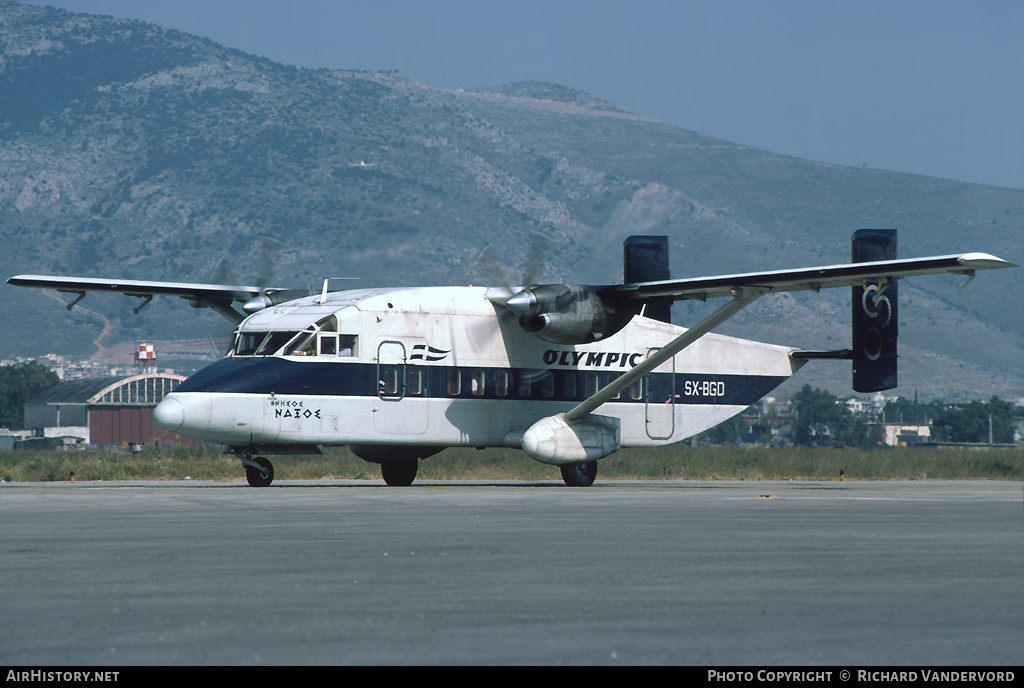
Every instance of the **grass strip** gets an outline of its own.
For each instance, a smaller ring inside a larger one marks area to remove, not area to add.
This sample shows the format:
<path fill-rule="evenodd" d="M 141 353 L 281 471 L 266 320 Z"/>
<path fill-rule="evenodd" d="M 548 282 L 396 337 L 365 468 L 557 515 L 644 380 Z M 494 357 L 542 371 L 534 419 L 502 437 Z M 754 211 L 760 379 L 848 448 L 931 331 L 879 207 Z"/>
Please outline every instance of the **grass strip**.
<path fill-rule="evenodd" d="M 1024 450 L 1017 448 L 985 448 L 963 447 L 847 449 L 787 447 L 679 446 L 622 450 L 600 461 L 598 480 L 854 480 L 956 480 L 971 479 L 1020 480 L 1024 475 Z M 113 449 L 0 451 L 0 479 L 10 482 L 69 481 L 73 472 L 76 481 L 161 480 L 244 480 L 244 470 L 237 458 L 220 453 L 220 449 L 159 448 L 135 453 Z M 451 448 L 420 462 L 419 480 L 561 480 L 556 467 L 535 462 L 520 450 Z M 380 479 L 380 466 L 363 461 L 344 448 L 330 448 L 321 455 L 299 456 L 272 456 L 276 479 Z"/>

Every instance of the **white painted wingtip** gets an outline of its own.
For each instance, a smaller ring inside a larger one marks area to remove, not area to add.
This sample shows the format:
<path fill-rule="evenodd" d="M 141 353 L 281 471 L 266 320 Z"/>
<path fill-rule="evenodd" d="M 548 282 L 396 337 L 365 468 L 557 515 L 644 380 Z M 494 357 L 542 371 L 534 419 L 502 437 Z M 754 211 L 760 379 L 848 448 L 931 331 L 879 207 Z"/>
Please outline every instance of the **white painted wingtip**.
<path fill-rule="evenodd" d="M 1010 268 L 1019 267 L 1019 266 L 987 253 L 967 253 L 959 256 L 958 261 L 967 269 L 989 269 Z"/>

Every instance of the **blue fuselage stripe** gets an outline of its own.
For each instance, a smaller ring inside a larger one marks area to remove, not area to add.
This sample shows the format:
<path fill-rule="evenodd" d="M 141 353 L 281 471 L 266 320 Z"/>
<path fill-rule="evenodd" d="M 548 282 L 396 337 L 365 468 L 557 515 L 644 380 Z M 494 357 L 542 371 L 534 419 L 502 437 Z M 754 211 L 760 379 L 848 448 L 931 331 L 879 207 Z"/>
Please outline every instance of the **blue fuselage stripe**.
<path fill-rule="evenodd" d="M 175 392 L 202 392 L 239 394 L 408 398 L 581 401 L 594 391 L 593 385 L 604 386 L 610 381 L 610 373 L 589 369 L 461 367 L 429 365 L 407 365 L 391 366 L 351 361 L 295 361 L 277 357 L 232 357 L 220 360 L 194 374 L 176 388 Z M 668 403 L 673 397 L 676 404 L 721 404 L 735 406 L 748 406 L 756 402 L 788 378 L 777 376 L 675 373 L 655 373 L 647 376 L 640 394 L 621 393 L 618 403 Z M 519 382 L 530 379 L 528 392 Z M 390 367 L 395 379 L 386 379 Z"/>

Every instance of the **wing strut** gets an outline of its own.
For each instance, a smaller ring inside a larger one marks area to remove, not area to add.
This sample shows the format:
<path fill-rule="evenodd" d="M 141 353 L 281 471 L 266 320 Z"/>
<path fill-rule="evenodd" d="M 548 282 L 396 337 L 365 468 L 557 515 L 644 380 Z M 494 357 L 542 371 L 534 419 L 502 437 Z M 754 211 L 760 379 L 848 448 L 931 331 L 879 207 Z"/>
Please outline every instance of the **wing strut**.
<path fill-rule="evenodd" d="M 747 288 L 737 287 L 732 290 L 733 299 L 690 329 L 650 356 L 644 361 L 563 415 L 566 422 L 576 421 L 583 418 L 627 388 L 636 381 L 734 315 L 761 296 L 769 292 L 768 288 Z"/>

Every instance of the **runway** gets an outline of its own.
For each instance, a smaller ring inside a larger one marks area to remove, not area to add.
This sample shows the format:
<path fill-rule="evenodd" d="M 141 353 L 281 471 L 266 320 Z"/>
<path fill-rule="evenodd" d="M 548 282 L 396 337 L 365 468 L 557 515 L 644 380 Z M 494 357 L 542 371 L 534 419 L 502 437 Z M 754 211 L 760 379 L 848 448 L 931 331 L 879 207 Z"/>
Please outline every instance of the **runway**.
<path fill-rule="evenodd" d="M 235 483 L 172 482 L 0 484 L 0 665 L 144 665 L 441 664 L 584 665 L 1019 665 L 1024 639 L 1024 504 L 1020 482 L 600 482 L 583 490 L 552 483 L 422 482 L 408 488 L 389 488 L 376 481 L 282 481 L 262 490 Z"/>

